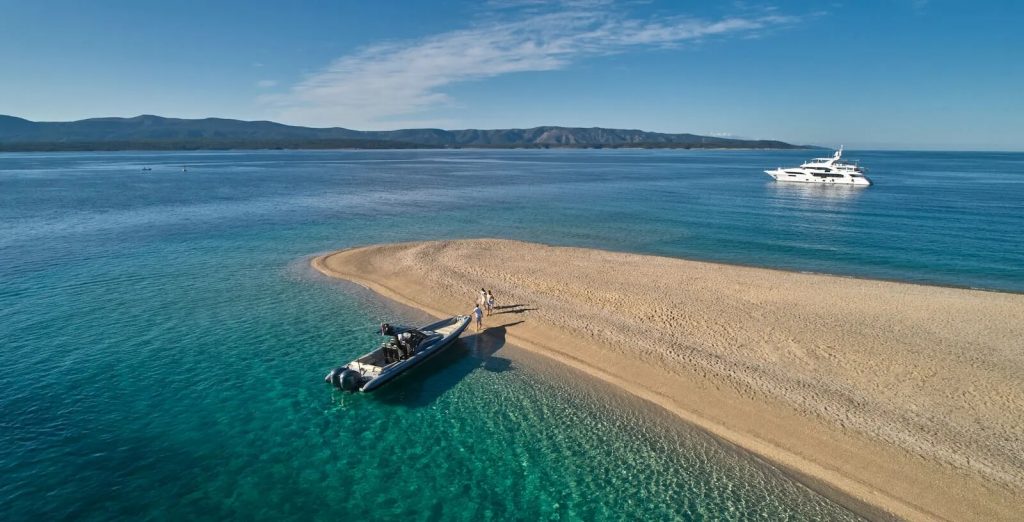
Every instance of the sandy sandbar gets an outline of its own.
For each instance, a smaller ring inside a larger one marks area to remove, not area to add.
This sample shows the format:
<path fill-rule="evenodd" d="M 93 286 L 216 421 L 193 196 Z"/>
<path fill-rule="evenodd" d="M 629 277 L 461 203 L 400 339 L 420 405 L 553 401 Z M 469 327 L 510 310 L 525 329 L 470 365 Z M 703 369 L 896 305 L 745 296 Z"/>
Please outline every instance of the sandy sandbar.
<path fill-rule="evenodd" d="M 493 290 L 500 308 L 484 324 L 506 327 L 508 342 L 550 356 L 661 406 L 689 422 L 780 467 L 817 490 L 872 518 L 979 520 L 1019 520 L 1024 510 L 1024 295 L 837 277 L 503 240 L 484 239 L 379 245 L 346 250 L 314 258 L 313 266 L 325 274 L 359 283 L 382 295 L 438 316 L 468 313 L 481 286 Z"/>

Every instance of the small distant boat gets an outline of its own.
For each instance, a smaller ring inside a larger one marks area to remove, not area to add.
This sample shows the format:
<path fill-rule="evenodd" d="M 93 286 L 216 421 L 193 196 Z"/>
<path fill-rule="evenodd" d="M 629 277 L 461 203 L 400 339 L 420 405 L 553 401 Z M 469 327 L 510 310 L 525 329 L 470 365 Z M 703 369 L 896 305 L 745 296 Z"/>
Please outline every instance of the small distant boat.
<path fill-rule="evenodd" d="M 182 170 L 183 172 L 187 172 L 188 170 L 187 166 L 182 166 Z"/>
<path fill-rule="evenodd" d="M 143 166 L 142 171 L 152 171 L 152 168 L 148 167 L 144 167 Z"/>
<path fill-rule="evenodd" d="M 840 162 L 843 150 L 841 146 L 831 158 L 815 158 L 804 163 L 800 167 L 788 168 L 780 168 L 763 171 L 778 182 L 791 182 L 837 184 L 868 186 L 873 183 L 864 175 L 864 169 L 855 163 L 844 163 Z"/>
<path fill-rule="evenodd" d="M 323 379 L 341 390 L 369 392 L 392 380 L 408 370 L 418 365 L 454 342 L 470 323 L 470 316 L 457 316 L 417 328 L 382 325 L 381 334 L 393 337 L 378 348 L 343 366 L 334 369 Z"/>

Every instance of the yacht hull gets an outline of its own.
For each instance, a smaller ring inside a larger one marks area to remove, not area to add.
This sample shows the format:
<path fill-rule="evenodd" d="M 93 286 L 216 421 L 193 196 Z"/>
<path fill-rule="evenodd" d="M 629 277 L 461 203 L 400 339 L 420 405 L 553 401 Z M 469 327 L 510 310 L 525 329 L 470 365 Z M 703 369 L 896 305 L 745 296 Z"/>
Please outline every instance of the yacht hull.
<path fill-rule="evenodd" d="M 848 176 L 840 177 L 818 177 L 810 174 L 802 173 L 792 173 L 780 169 L 763 171 L 778 182 L 807 183 L 811 184 L 842 185 L 867 186 L 872 184 L 870 180 L 863 176 L 855 177 Z"/>

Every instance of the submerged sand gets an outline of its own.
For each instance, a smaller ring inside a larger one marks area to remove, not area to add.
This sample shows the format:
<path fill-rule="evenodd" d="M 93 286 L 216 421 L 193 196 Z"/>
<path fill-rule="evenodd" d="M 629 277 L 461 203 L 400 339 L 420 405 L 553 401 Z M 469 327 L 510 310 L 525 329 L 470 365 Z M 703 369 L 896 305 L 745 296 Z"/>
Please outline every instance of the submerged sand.
<path fill-rule="evenodd" d="M 462 240 L 374 246 L 342 251 L 316 258 L 313 266 L 326 274 L 363 284 L 383 295 L 440 316 L 469 312 L 480 287 L 492 289 L 501 308 L 484 325 L 507 328 L 508 341 L 560 360 L 662 406 L 690 422 L 789 471 L 810 486 L 871 517 L 1019 520 L 1024 512 L 1024 295 L 836 277 L 502 240 Z"/>

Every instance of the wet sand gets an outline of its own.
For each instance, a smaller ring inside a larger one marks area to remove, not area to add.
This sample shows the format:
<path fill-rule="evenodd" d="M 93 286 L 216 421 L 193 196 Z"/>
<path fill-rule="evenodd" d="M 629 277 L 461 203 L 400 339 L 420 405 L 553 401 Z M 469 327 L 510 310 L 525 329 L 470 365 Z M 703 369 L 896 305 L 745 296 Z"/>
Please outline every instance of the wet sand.
<path fill-rule="evenodd" d="M 1020 520 L 1024 501 L 1024 295 L 836 277 L 502 240 L 465 240 L 371 246 L 316 257 L 312 265 L 325 274 L 359 283 L 382 295 L 438 316 L 468 313 L 481 286 L 493 290 L 499 307 L 484 326 L 506 326 L 509 342 L 561 361 L 658 405 L 689 422 L 776 465 L 818 491 L 871 518 L 982 520 Z"/>

